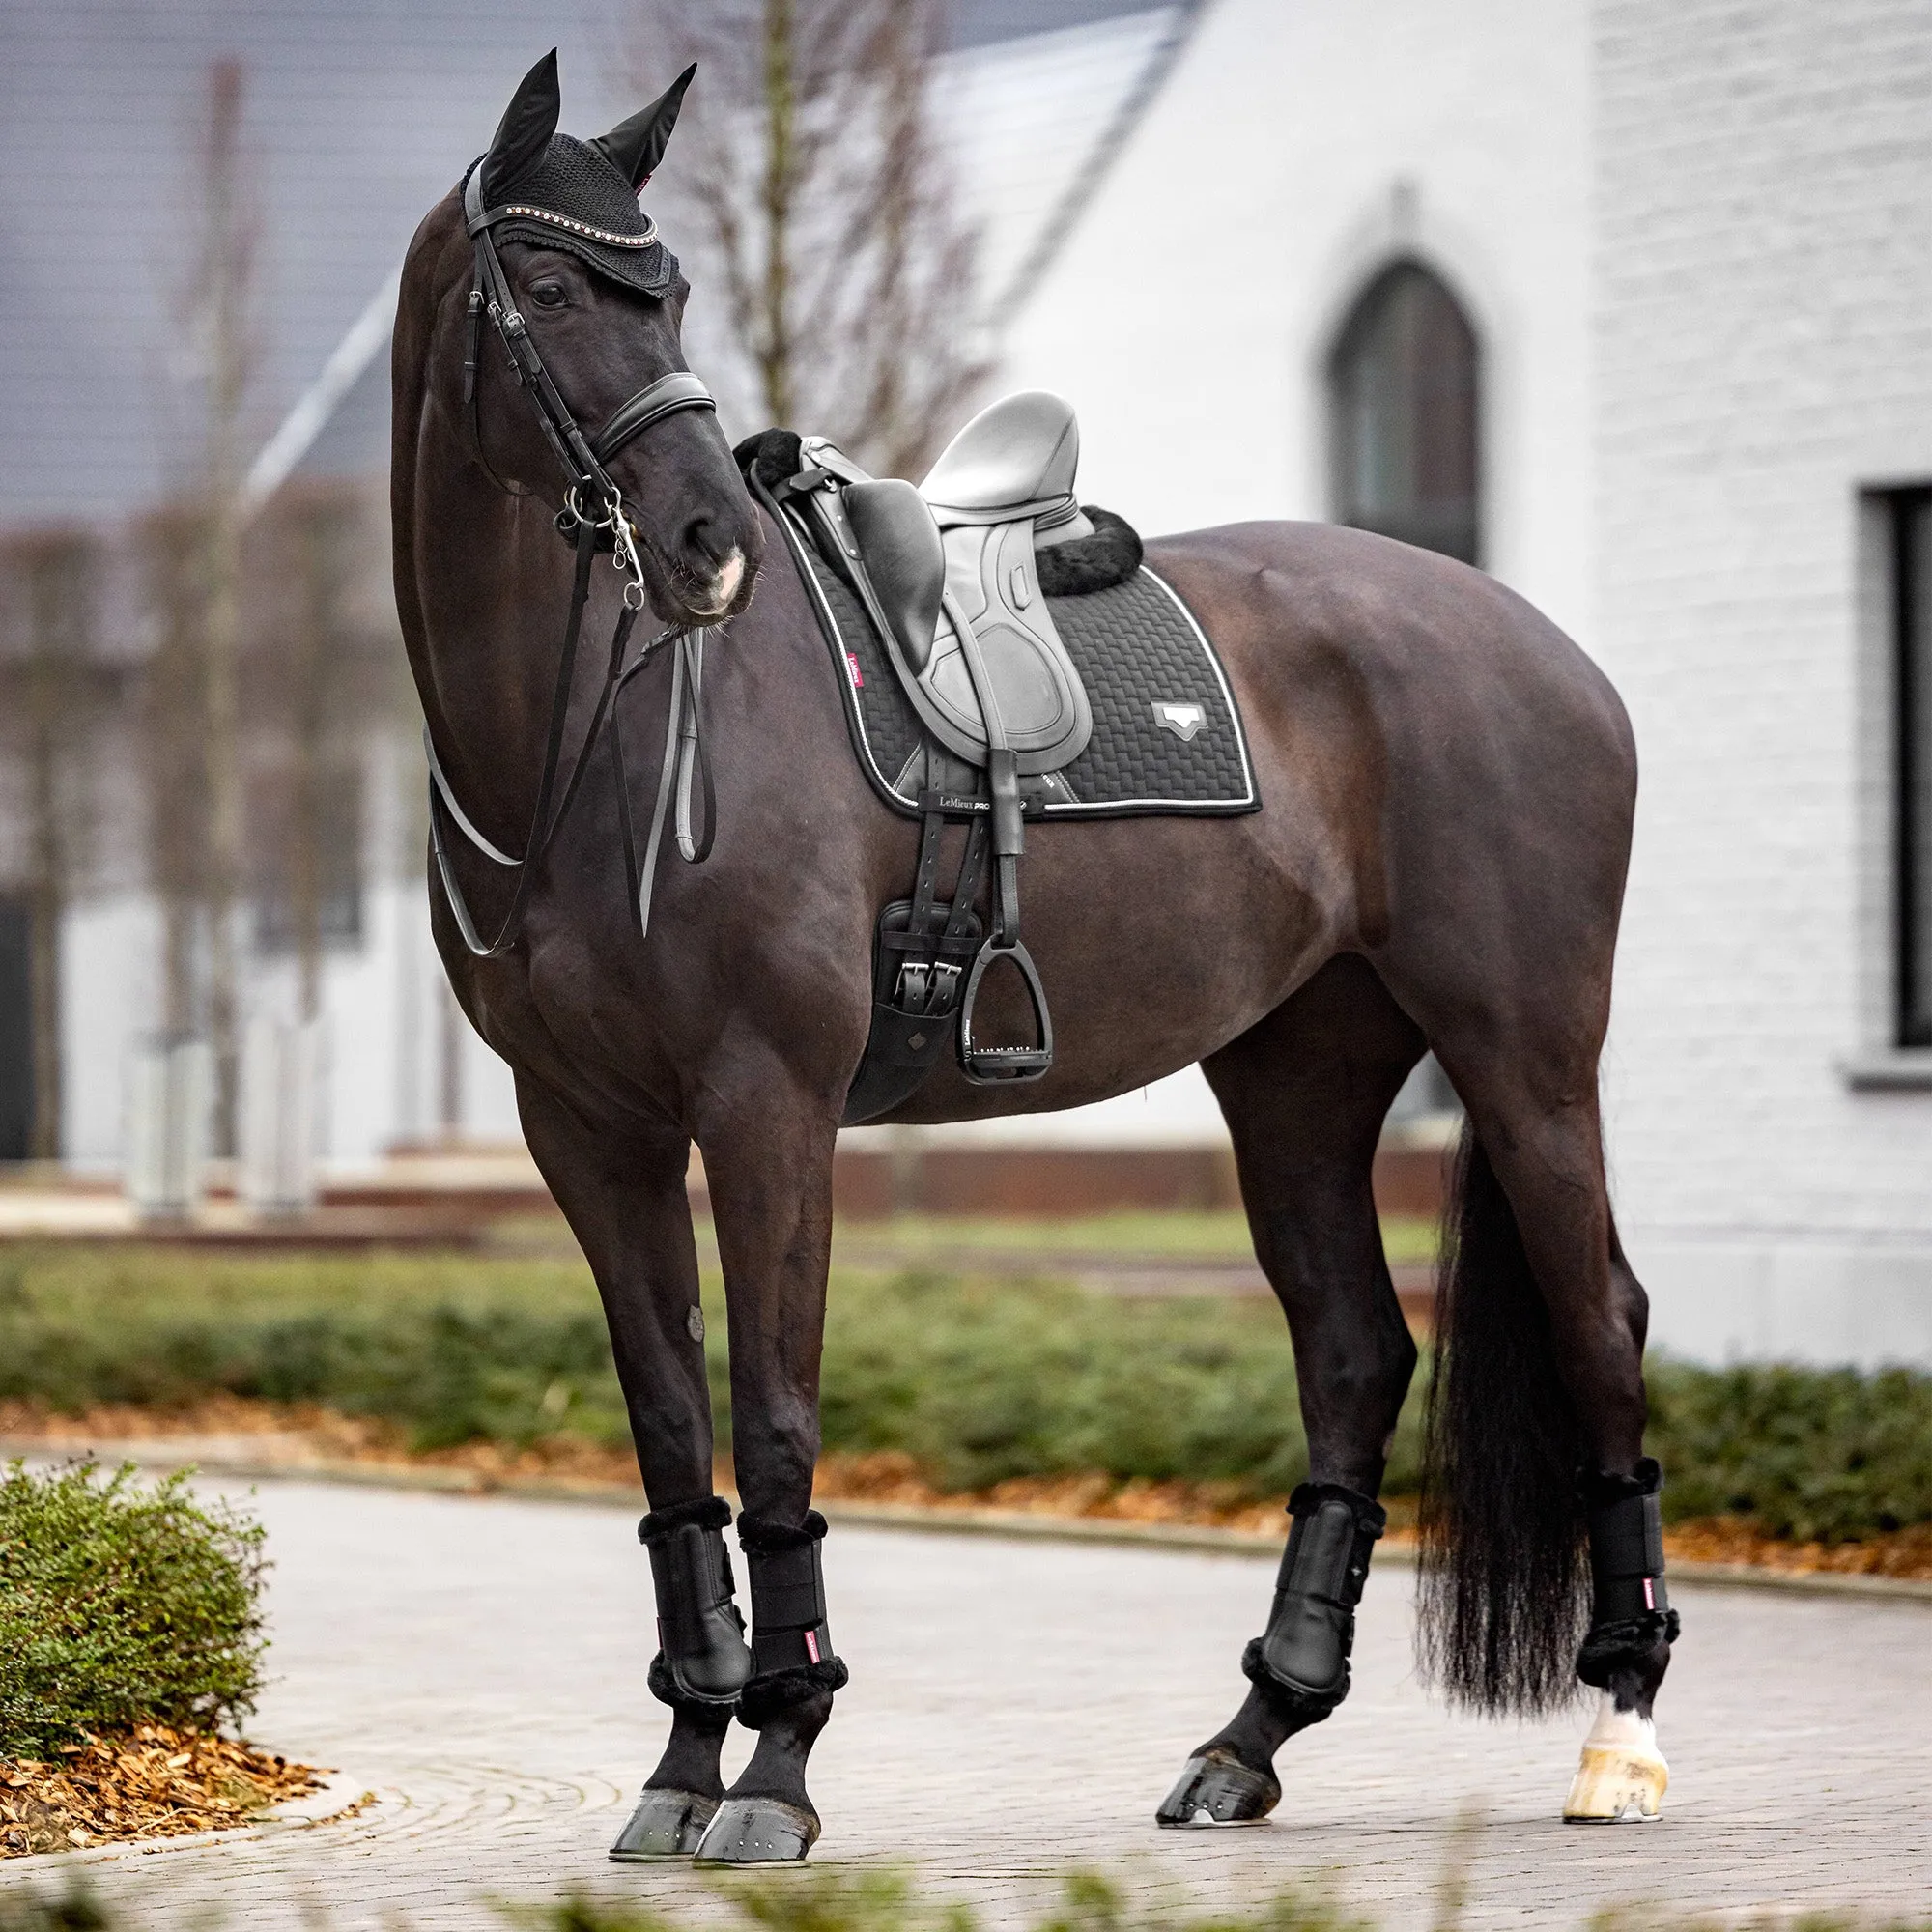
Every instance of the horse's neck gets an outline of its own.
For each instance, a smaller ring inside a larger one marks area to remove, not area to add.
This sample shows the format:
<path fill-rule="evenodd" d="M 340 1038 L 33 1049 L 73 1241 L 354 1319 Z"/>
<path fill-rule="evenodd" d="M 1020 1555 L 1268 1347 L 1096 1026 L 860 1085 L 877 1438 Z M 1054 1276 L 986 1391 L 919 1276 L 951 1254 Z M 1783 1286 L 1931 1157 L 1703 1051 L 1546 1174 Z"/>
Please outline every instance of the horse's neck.
<path fill-rule="evenodd" d="M 456 450 L 432 446 L 419 469 L 413 536 L 421 634 L 412 650 L 418 689 L 439 758 L 465 810 L 486 835 L 512 851 L 519 849 L 534 801 L 570 586 L 570 554 L 557 537 L 541 499 L 507 496 Z"/>

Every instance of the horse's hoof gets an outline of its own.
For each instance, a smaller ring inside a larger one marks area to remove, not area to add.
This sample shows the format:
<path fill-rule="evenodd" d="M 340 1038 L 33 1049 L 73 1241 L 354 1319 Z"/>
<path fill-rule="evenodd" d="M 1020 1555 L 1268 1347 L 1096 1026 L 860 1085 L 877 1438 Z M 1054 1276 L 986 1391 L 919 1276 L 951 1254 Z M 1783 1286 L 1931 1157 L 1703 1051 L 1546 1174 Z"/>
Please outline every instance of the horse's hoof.
<path fill-rule="evenodd" d="M 608 1855 L 612 1861 L 643 1862 L 689 1859 L 696 1854 L 707 1827 L 720 1807 L 720 1801 L 706 1796 L 671 1789 L 645 1788 L 635 1810 Z"/>
<path fill-rule="evenodd" d="M 734 1865 L 802 1861 L 821 1833 L 817 1816 L 776 1799 L 764 1797 L 726 1798 L 712 1819 L 695 1854 L 697 1863 Z"/>
<path fill-rule="evenodd" d="M 1615 1824 L 1652 1822 L 1659 1818 L 1668 1779 L 1667 1766 L 1656 1743 L 1654 1723 L 1632 1711 L 1618 1712 L 1607 1694 L 1585 1746 L 1562 1813 L 1566 1822 Z"/>
<path fill-rule="evenodd" d="M 1216 1750 L 1189 1759 L 1179 1781 L 1156 1812 L 1156 1823 L 1167 1828 L 1259 1823 L 1274 1808 L 1281 1795 L 1279 1783 L 1271 1775 L 1257 1773 L 1227 1752 Z"/>

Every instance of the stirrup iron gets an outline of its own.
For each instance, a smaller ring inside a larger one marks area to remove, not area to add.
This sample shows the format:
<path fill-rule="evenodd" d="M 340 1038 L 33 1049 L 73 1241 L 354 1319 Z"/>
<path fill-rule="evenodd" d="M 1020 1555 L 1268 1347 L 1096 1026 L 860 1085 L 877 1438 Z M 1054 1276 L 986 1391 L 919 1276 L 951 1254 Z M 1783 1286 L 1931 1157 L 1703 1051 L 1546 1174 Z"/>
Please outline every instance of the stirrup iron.
<path fill-rule="evenodd" d="M 1040 1079 L 1050 1070 L 1055 1054 L 1052 1022 L 1039 974 L 1022 941 L 1003 942 L 997 933 L 988 937 L 979 951 L 967 979 L 959 1012 L 958 1054 L 963 1072 L 977 1085 L 1015 1084 Z M 980 1045 L 974 1038 L 973 1024 L 977 1001 L 986 970 L 1000 960 L 1009 960 L 1019 972 L 1033 1010 L 1037 1044 L 1031 1047 Z"/>

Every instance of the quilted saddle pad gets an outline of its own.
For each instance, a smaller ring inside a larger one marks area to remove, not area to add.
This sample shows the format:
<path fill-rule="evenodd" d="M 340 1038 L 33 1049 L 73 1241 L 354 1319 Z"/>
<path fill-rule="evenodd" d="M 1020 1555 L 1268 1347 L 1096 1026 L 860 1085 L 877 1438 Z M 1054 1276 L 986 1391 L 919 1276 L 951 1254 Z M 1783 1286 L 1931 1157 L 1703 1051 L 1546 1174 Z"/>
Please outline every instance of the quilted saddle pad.
<path fill-rule="evenodd" d="M 1130 580 L 1109 588 L 1048 600 L 1061 639 L 1086 686 L 1094 726 L 1083 753 L 1060 771 L 1044 794 L 1043 816 L 1236 815 L 1259 810 L 1260 803 L 1239 711 L 1213 647 L 1179 596 L 1145 565 Z M 855 594 L 809 545 L 791 543 L 839 673 L 855 750 L 871 783 L 894 809 L 916 816 L 925 737 L 920 721 Z"/>

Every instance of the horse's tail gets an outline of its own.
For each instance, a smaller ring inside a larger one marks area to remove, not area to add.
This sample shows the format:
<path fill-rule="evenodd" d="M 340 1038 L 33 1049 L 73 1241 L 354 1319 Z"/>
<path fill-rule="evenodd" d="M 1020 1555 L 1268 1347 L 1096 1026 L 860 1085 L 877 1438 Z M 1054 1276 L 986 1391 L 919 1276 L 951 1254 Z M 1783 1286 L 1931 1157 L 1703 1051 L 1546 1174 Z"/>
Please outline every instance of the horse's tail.
<path fill-rule="evenodd" d="M 1579 1436 L 1574 1406 L 1560 1379 L 1548 1312 L 1533 1276 L 1514 1212 L 1472 1125 L 1465 1125 L 1444 1217 L 1421 1521 L 1422 1552 L 1418 1651 L 1423 1670 L 1455 1703 L 1492 1715 L 1537 1713 L 1576 1694 L 1575 1659 L 1588 1620 L 1588 1577 L 1577 1486 Z"/>

